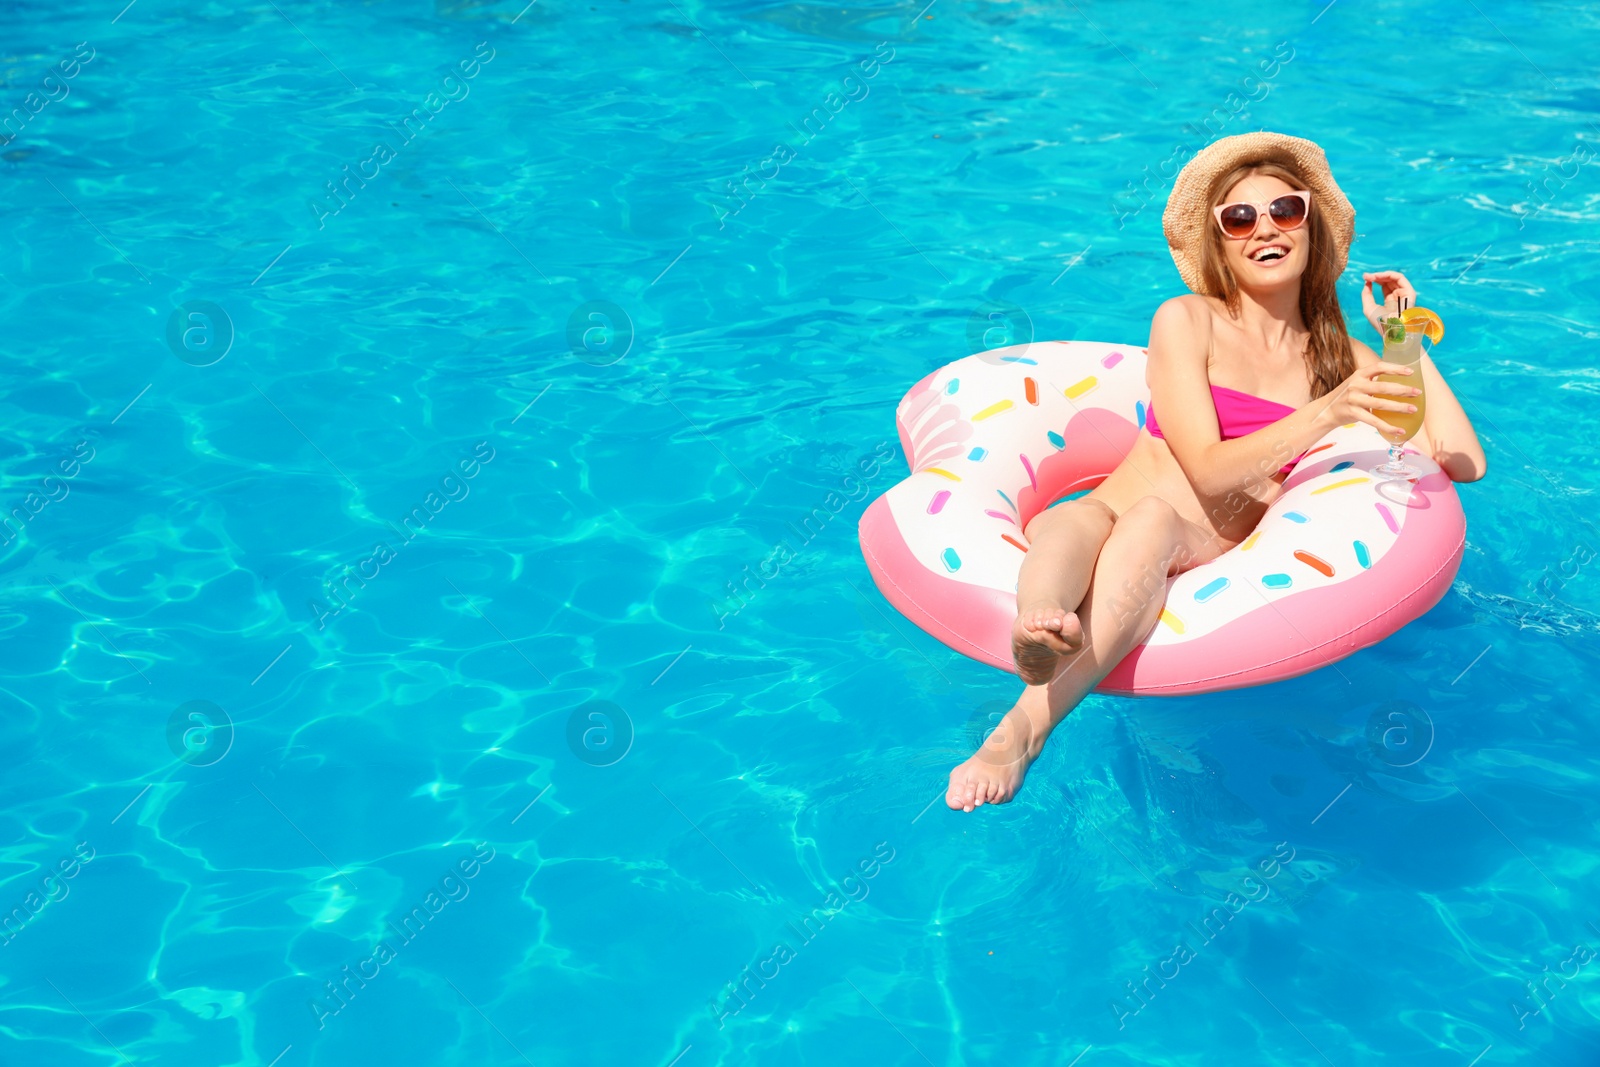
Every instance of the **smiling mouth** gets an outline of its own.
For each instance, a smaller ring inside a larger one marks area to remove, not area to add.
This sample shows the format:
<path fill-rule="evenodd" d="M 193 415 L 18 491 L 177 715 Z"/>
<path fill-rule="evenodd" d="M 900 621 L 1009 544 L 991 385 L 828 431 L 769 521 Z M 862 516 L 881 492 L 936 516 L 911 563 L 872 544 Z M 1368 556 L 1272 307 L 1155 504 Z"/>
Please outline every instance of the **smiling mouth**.
<path fill-rule="evenodd" d="M 1257 250 L 1249 257 L 1252 261 L 1260 263 L 1281 260 L 1288 255 L 1289 249 L 1282 245 L 1269 245 Z"/>

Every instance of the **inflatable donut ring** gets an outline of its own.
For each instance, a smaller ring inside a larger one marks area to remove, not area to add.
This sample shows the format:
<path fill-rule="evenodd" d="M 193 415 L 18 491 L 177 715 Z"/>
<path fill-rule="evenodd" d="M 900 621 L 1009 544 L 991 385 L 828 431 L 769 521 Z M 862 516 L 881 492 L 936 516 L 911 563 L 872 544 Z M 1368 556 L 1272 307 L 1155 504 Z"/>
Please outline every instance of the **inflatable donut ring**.
<path fill-rule="evenodd" d="M 1015 673 L 1010 642 L 1020 564 L 1029 546 L 1023 531 L 1031 517 L 1065 495 L 1096 486 L 1116 467 L 1143 429 L 1148 401 L 1144 348 L 1093 342 L 1038 342 L 971 355 L 929 374 L 903 397 L 895 413 L 900 439 L 912 473 L 871 503 L 859 523 L 860 544 L 873 579 L 884 596 L 913 623 L 961 654 Z M 1331 431 L 1301 457 L 1256 530 L 1237 547 L 1168 581 L 1165 606 L 1149 635 L 1098 685 L 1098 691 L 1126 695 L 1182 695 L 1268 683 L 1320 668 L 1383 639 L 1437 604 L 1455 577 L 1465 544 L 1465 519 L 1451 480 L 1427 457 L 1408 451 L 1408 461 L 1424 473 L 1416 484 L 1378 479 L 1367 472 L 1384 459 L 1387 447 L 1375 429 L 1355 422 Z"/>

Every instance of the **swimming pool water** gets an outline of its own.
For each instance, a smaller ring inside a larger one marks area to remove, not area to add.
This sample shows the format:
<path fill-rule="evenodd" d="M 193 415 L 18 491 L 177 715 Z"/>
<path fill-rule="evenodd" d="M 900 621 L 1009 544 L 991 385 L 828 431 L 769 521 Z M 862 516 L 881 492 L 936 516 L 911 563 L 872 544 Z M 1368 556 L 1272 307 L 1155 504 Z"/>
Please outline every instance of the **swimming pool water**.
<path fill-rule="evenodd" d="M 625 1064 L 1591 1064 L 1600 1060 L 1596 609 L 1596 340 L 1600 15 L 1556 4 L 961 2 L 871 6 L 671 0 L 237 4 L 10 4 L 4 20 L 5 358 L 0 364 L 7 532 L 0 556 L 2 654 L 0 1063 L 76 1065 Z M 964 815 L 935 801 L 1016 681 L 954 655 L 896 615 L 871 585 L 853 531 L 866 502 L 904 475 L 892 408 L 912 382 L 973 349 L 1032 335 L 1143 343 L 1154 306 L 1182 290 L 1158 221 L 1175 164 L 1211 137 L 1260 127 L 1318 140 L 1359 215 L 1343 300 L 1355 312 L 1360 270 L 1402 268 L 1450 328 L 1437 357 L 1486 441 L 1489 479 L 1462 488 L 1470 544 L 1454 588 L 1426 618 L 1336 666 L 1272 687 L 1164 701 L 1090 697 L 1057 732 L 1016 803 Z"/>

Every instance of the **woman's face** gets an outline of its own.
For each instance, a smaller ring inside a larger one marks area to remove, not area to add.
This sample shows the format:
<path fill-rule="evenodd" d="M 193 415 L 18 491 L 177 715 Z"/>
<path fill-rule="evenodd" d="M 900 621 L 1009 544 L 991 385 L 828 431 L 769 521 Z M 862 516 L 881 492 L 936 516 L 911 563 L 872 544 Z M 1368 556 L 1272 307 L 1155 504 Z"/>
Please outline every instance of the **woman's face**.
<path fill-rule="evenodd" d="M 1257 217 L 1254 231 L 1244 239 L 1232 239 L 1220 234 L 1224 259 L 1242 289 L 1267 290 L 1295 283 L 1305 271 L 1311 251 L 1309 226 L 1305 224 L 1286 232 L 1278 227 L 1264 206 L 1279 196 L 1296 191 L 1295 187 L 1278 178 L 1260 174 L 1250 174 L 1241 179 L 1224 194 L 1221 204 L 1244 202 L 1256 205 Z M 1210 225 L 1216 226 L 1214 214 Z"/>

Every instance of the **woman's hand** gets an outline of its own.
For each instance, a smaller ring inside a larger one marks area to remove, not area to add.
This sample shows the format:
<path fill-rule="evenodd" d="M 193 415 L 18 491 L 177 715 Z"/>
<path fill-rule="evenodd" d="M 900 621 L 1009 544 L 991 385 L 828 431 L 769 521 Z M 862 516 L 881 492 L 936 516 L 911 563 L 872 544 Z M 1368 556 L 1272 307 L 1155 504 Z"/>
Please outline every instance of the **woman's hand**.
<path fill-rule="evenodd" d="M 1405 297 L 1408 307 L 1416 305 L 1416 292 L 1404 275 L 1397 271 L 1381 271 L 1362 274 L 1364 284 L 1362 291 L 1363 313 L 1375 330 L 1382 336 L 1383 332 L 1382 318 L 1399 315 L 1399 300 Z M 1379 286 L 1384 297 L 1381 307 L 1372 294 L 1373 285 Z"/>
<path fill-rule="evenodd" d="M 1405 431 L 1392 426 L 1376 415 L 1377 410 L 1404 413 L 1415 412 L 1416 408 L 1410 399 L 1422 395 L 1419 387 L 1378 381 L 1380 375 L 1410 376 L 1413 372 L 1411 367 L 1380 361 L 1359 368 L 1330 395 L 1330 402 L 1324 410 L 1325 417 L 1337 426 L 1359 421 L 1375 428 L 1388 440 L 1403 441 L 1407 436 Z"/>

